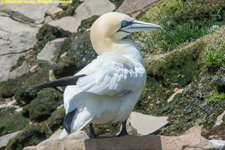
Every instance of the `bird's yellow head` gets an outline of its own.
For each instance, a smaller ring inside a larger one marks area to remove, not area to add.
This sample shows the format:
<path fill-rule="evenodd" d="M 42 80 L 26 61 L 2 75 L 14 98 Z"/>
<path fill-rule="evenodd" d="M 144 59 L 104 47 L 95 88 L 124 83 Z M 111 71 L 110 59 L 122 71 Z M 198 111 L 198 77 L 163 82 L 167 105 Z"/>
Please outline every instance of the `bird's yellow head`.
<path fill-rule="evenodd" d="M 114 48 L 115 50 L 115 45 L 120 43 L 124 37 L 128 36 L 129 35 L 134 32 L 147 31 L 159 30 L 163 28 L 162 27 L 158 25 L 148 23 L 134 20 L 133 18 L 127 15 L 121 13 L 115 12 L 110 12 L 103 15 L 96 20 L 93 24 L 91 28 L 91 40 L 93 47 L 95 50 L 99 55 L 107 51 L 113 51 Z"/>

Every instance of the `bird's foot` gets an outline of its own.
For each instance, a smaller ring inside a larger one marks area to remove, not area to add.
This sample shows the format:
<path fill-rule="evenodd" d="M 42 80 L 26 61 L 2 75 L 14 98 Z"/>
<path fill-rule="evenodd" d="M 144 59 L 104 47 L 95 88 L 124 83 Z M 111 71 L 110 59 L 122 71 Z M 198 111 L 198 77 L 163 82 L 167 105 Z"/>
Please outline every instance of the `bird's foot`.
<path fill-rule="evenodd" d="M 97 136 L 94 131 L 93 129 L 92 122 L 89 126 L 90 134 L 89 138 L 92 139 L 96 138 L 95 139 L 110 138 L 119 137 L 123 136 L 128 135 L 126 128 L 126 121 L 127 121 L 126 119 L 123 123 L 122 121 L 122 129 L 119 134 L 117 134 L 113 136 Z"/>

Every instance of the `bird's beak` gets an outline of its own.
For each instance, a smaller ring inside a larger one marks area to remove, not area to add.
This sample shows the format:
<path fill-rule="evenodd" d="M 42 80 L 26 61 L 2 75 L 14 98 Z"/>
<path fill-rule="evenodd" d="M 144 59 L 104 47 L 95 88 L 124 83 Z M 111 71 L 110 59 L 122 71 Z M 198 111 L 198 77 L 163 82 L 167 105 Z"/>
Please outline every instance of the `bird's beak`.
<path fill-rule="evenodd" d="M 130 25 L 127 26 L 122 29 L 123 31 L 131 33 L 133 32 L 148 31 L 160 30 L 163 29 L 161 26 L 154 24 L 144 22 L 140 21 L 133 20 L 130 24 Z"/>

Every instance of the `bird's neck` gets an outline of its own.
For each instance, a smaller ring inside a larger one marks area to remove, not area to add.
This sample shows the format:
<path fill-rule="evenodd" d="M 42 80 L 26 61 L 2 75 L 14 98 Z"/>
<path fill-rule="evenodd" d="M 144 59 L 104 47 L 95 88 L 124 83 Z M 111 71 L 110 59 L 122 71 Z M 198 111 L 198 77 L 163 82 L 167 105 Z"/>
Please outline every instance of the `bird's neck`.
<path fill-rule="evenodd" d="M 110 51 L 112 51 L 124 56 L 124 57 L 128 57 L 127 58 L 140 63 L 143 64 L 143 60 L 141 52 L 138 46 L 132 41 L 128 39 L 118 40 L 120 41 L 113 40 L 109 38 L 105 38 L 99 39 L 98 37 L 98 40 L 96 40 L 92 41 L 92 43 L 93 47 L 98 54 L 99 55 L 100 55 L 105 52 Z"/>

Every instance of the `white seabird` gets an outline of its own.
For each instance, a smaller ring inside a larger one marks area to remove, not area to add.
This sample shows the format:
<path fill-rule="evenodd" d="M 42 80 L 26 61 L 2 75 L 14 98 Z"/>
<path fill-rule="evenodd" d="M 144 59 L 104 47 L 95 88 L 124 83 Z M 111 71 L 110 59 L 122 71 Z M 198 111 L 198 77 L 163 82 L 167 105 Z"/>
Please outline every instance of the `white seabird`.
<path fill-rule="evenodd" d="M 115 12 L 111 12 L 103 15 L 94 22 L 91 28 L 91 41 L 94 49 L 99 56 L 80 71 L 73 76 L 64 78 L 32 87 L 28 91 L 41 88 L 60 86 L 67 86 L 64 92 L 64 105 L 66 112 L 63 124 L 64 128 L 59 138 L 63 138 L 72 132 L 78 131 L 88 124 L 90 125 L 90 138 L 97 138 L 92 128 L 92 123 L 101 124 L 111 122 L 123 122 L 122 131 L 117 136 L 127 135 L 126 128 L 126 121 L 138 100 L 139 97 L 145 85 L 146 79 L 146 73 L 141 52 L 139 48 L 135 43 L 128 39 L 123 38 L 134 32 L 159 30 L 163 28 L 158 25 L 137 21 L 127 15 Z"/>

